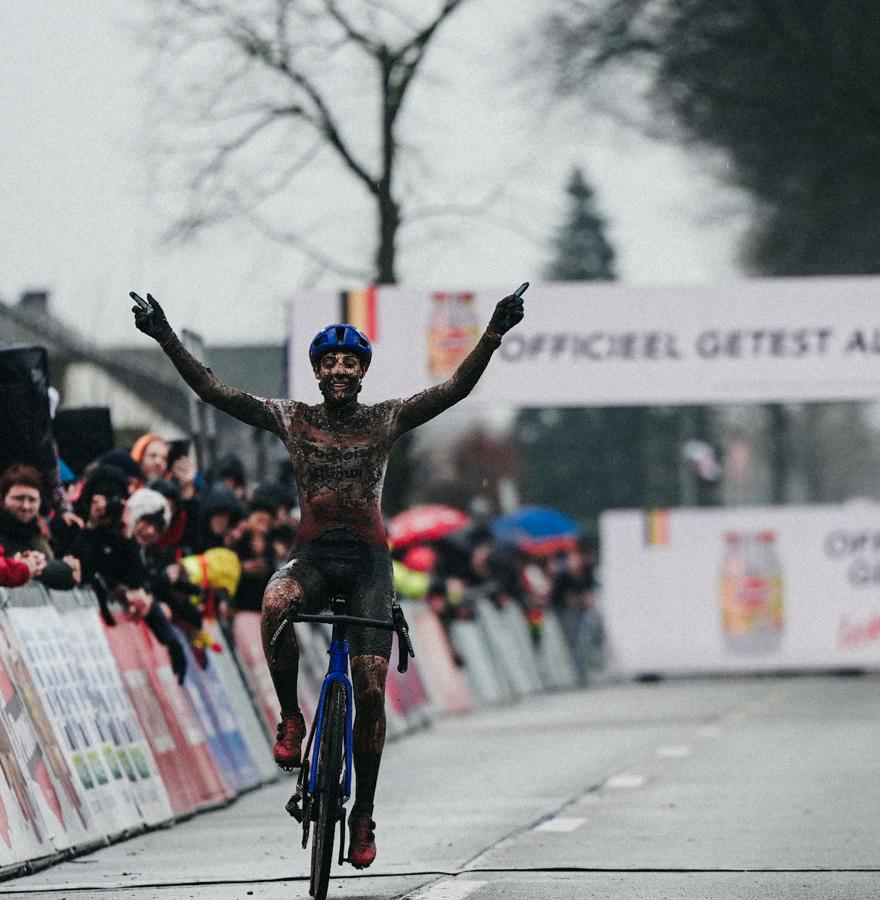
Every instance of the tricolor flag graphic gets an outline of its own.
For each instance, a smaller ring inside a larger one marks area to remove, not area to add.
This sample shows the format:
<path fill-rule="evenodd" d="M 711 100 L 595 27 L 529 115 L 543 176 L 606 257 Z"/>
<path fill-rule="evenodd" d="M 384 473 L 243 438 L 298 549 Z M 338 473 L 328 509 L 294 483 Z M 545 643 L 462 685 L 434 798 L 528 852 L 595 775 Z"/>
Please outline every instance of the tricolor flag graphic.
<path fill-rule="evenodd" d="M 377 291 L 376 285 L 365 288 L 340 293 L 340 321 L 349 323 L 364 333 L 371 342 L 377 340 L 378 336 Z"/>
<path fill-rule="evenodd" d="M 646 517 L 645 542 L 647 546 L 652 546 L 656 547 L 665 546 L 669 543 L 669 510 L 658 508 L 650 510 L 646 513 Z"/>

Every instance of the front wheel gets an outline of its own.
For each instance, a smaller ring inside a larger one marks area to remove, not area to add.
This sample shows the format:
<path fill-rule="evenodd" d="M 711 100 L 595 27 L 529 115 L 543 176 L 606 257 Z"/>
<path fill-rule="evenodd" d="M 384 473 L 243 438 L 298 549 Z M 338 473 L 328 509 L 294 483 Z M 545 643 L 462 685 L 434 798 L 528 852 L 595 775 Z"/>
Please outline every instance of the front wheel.
<path fill-rule="evenodd" d="M 338 681 L 328 685 L 322 733 L 317 760 L 318 769 L 314 802 L 317 810 L 313 829 L 310 894 L 318 900 L 326 900 L 333 850 L 336 826 L 342 814 L 342 787 L 344 740 L 346 713 L 346 695 L 344 685 Z"/>

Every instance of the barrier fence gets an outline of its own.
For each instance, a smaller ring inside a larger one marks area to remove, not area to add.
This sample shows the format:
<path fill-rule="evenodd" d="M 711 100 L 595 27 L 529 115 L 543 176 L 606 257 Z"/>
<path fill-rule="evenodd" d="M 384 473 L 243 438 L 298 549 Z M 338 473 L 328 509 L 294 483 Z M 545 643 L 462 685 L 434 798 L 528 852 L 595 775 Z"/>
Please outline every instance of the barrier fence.
<path fill-rule="evenodd" d="M 15 589 L 0 589 L 0 878 L 16 875 L 231 801 L 243 792 L 283 776 L 270 758 L 278 710 L 271 677 L 262 651 L 258 613 L 237 613 L 228 629 L 211 619 L 204 626 L 216 643 L 202 669 L 180 634 L 189 662 L 184 685 L 178 684 L 167 653 L 142 623 L 119 616 L 115 626 L 104 624 L 91 589 L 55 592 L 34 584 Z M 403 601 L 417 655 L 405 677 L 395 672 L 396 645 L 387 683 L 388 737 L 393 738 L 425 726 L 436 716 L 461 713 L 542 690 L 575 686 L 578 682 L 568 645 L 553 614 L 548 612 L 539 640 L 516 605 L 500 609 L 480 599 L 475 620 L 452 622 L 448 630 L 424 601 Z M 325 670 L 330 629 L 298 622 L 296 630 L 301 652 L 299 696 L 306 718 L 311 718 Z"/>

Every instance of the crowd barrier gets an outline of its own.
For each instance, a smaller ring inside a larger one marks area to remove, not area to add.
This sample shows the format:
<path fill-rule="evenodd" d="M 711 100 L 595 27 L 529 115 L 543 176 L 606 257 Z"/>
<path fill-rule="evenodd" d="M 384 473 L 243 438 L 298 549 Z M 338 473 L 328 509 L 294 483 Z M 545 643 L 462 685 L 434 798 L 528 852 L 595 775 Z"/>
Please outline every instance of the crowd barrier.
<path fill-rule="evenodd" d="M 244 791 L 282 776 L 270 757 L 278 711 L 272 680 L 262 649 L 258 613 L 237 613 L 228 629 L 212 619 L 204 627 L 215 643 L 203 669 L 180 634 L 189 661 L 183 686 L 177 682 L 167 652 L 142 623 L 117 615 L 115 626 L 103 622 L 91 589 L 56 592 L 35 584 L 0 593 L 0 877 L 9 877 L 226 803 Z M 416 655 L 404 677 L 397 672 L 395 645 L 385 696 L 389 739 L 427 725 L 437 715 L 461 714 L 539 691 L 574 686 L 579 682 L 562 631 L 551 612 L 545 617 L 539 641 L 516 605 L 498 609 L 486 599 L 477 601 L 475 620 L 450 622 L 448 630 L 426 602 L 404 601 Z M 327 663 L 330 628 L 300 623 L 295 626 L 300 650 L 299 701 L 308 719 L 312 716 Z"/>

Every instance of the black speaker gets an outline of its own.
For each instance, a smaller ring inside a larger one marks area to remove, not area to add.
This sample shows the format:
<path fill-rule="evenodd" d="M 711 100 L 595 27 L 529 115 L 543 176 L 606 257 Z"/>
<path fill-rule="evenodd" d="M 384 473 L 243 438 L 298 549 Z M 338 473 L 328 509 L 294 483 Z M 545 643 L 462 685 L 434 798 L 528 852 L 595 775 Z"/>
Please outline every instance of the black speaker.
<path fill-rule="evenodd" d="M 13 347 L 0 349 L 0 473 L 12 464 L 23 463 L 33 466 L 42 472 L 50 471 L 54 464 L 48 393 L 49 378 L 47 350 L 42 347 Z"/>
<path fill-rule="evenodd" d="M 52 426 L 60 457 L 73 471 L 78 477 L 87 465 L 103 453 L 114 448 L 114 434 L 111 419 L 110 409 L 106 407 L 82 407 L 57 410 Z"/>

